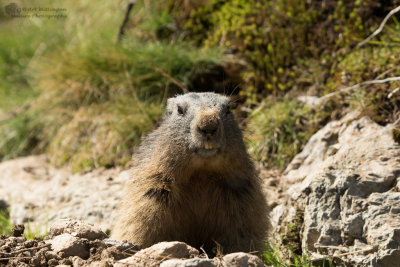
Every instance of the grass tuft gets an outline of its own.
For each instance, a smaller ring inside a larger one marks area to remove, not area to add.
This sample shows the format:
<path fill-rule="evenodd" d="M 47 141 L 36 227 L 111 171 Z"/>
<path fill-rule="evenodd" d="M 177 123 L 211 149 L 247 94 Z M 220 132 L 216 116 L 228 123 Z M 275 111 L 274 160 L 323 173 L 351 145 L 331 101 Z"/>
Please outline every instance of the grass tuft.
<path fill-rule="evenodd" d="M 281 168 L 285 167 L 296 154 L 299 153 L 305 143 L 315 130 L 311 125 L 315 124 L 311 109 L 294 101 L 284 100 L 280 102 L 270 101 L 267 100 L 258 108 L 253 111 L 250 115 L 250 119 L 248 124 L 246 137 L 250 153 L 256 160 L 266 162 L 271 167 L 275 166 Z"/>
<path fill-rule="evenodd" d="M 13 226 L 10 220 L 9 219 L 9 214 L 7 210 L 0 210 L 0 235 L 9 235 L 11 234 L 11 230 Z"/>

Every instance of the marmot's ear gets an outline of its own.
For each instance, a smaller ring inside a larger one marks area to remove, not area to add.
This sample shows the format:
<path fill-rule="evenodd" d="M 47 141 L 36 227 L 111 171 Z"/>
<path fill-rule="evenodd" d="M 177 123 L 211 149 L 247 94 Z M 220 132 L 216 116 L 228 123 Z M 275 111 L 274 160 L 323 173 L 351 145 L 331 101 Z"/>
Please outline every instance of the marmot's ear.
<path fill-rule="evenodd" d="M 230 109 L 234 109 L 238 106 L 237 102 L 229 102 L 228 106 Z"/>

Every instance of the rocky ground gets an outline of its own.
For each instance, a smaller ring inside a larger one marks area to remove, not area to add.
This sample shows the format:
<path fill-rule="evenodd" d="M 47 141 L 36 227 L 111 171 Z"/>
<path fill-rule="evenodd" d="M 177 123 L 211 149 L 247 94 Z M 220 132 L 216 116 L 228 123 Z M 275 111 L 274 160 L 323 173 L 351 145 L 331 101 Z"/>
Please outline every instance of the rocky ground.
<path fill-rule="evenodd" d="M 29 224 L 29 228 L 35 229 L 40 226 L 42 234 L 46 231 L 45 226 L 60 218 L 71 218 L 80 219 L 98 226 L 105 231 L 111 229 L 115 218 L 115 208 L 121 197 L 124 183 L 128 178 L 127 172 L 120 168 L 104 169 L 96 169 L 85 173 L 73 174 L 68 169 L 57 169 L 48 163 L 45 156 L 33 156 L 7 161 L 0 164 L 0 201 L 3 201 L 3 206 L 8 205 L 10 209 L 11 221 L 16 224 Z"/>
<path fill-rule="evenodd" d="M 299 252 L 309 252 L 311 260 L 330 255 L 341 255 L 337 262 L 351 266 L 396 266 L 400 259 L 400 144 L 393 139 L 393 125 L 381 126 L 367 118 L 358 118 L 356 114 L 350 114 L 340 120 L 331 122 L 313 136 L 301 153 L 296 156 L 283 174 L 260 167 L 260 175 L 264 180 L 269 204 L 272 208 L 271 219 L 274 228 L 270 239 L 286 242 L 288 225 L 295 225 Z M 121 196 L 124 182 L 128 179 L 127 171 L 120 168 L 94 170 L 78 174 L 71 174 L 67 169 L 56 169 L 47 163 L 45 156 L 33 156 L 0 163 L 0 206 L 9 206 L 11 219 L 14 224 L 23 223 L 33 228 L 40 224 L 43 232 L 50 231 L 49 239 L 39 242 L 25 239 L 21 237 L 3 237 L 0 241 L 0 265 L 5 263 L 16 266 L 24 262 L 31 265 L 45 263 L 51 266 L 61 264 L 78 266 L 85 264 L 107 266 L 141 265 L 144 259 L 150 266 L 188 266 L 263 266 L 258 258 L 248 254 L 235 254 L 213 259 L 209 259 L 196 250 L 181 243 L 160 244 L 133 254 L 138 248 L 132 244 L 106 239 L 103 231 L 111 230 L 115 219 L 115 208 Z M 83 234 L 75 228 L 83 223 L 75 223 L 73 227 L 57 226 L 57 220 L 63 218 L 80 219 L 98 226 L 95 236 Z M 226 265 L 231 259 L 245 265 Z M 64 249 L 69 244 L 73 244 L 72 248 Z M 170 251 L 181 251 L 175 255 Z"/>
<path fill-rule="evenodd" d="M 164 267 L 197 266 L 211 267 L 216 266 L 247 266 L 262 267 L 263 263 L 259 258 L 253 255 L 244 253 L 234 253 L 211 259 L 194 248 L 180 242 L 163 242 L 142 250 L 137 246 L 128 242 L 108 239 L 106 234 L 97 227 L 77 220 L 61 219 L 51 225 L 49 234 L 43 241 L 29 240 L 21 236 L 24 230 L 22 224 L 13 228 L 13 236 L 0 236 L 0 265 L 15 266 L 57 266 L 61 267 L 72 266 L 114 266 L 118 267 L 137 266 L 159 266 Z"/>

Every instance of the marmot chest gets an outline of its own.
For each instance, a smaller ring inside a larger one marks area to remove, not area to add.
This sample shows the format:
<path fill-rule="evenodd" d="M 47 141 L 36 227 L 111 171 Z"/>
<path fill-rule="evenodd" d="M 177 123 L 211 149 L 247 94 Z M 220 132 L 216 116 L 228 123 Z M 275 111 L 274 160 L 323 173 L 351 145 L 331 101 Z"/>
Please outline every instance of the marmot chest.
<path fill-rule="evenodd" d="M 250 183 L 246 181 L 237 182 L 232 185 L 227 181 L 211 175 L 207 176 L 193 176 L 188 183 L 179 185 L 179 193 L 171 192 L 172 202 L 180 208 L 186 211 L 187 215 L 196 220 L 203 220 L 207 221 L 207 219 L 216 216 L 230 216 L 236 213 L 240 213 L 240 207 L 244 205 L 248 200 L 250 192 Z"/>

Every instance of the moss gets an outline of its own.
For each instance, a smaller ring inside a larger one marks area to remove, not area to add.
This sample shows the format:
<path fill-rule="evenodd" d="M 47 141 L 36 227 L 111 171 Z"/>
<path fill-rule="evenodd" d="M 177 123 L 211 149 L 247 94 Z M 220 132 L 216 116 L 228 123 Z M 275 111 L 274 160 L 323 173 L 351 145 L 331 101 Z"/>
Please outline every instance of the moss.
<path fill-rule="evenodd" d="M 193 40 L 206 47 L 222 46 L 246 61 L 246 70 L 242 74 L 245 90 L 241 92 L 252 101 L 259 99 L 260 95 L 264 96 L 271 93 L 278 95 L 291 90 L 303 90 L 307 84 L 298 84 L 298 79 L 301 73 L 328 73 L 339 57 L 348 53 L 347 49 L 351 47 L 365 35 L 366 30 L 386 12 L 373 1 L 337 1 L 322 4 L 314 1 L 309 2 L 297 0 L 264 1 L 254 0 L 249 1 L 239 0 L 211 0 L 201 4 L 194 1 L 189 4 L 178 1 L 172 5 L 173 14 L 178 27 L 185 32 L 185 39 Z M 308 63 L 313 61 L 320 61 L 311 67 Z M 390 6 L 384 6 L 389 10 Z"/>

